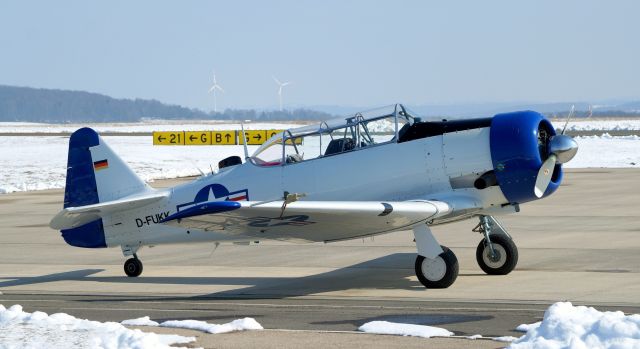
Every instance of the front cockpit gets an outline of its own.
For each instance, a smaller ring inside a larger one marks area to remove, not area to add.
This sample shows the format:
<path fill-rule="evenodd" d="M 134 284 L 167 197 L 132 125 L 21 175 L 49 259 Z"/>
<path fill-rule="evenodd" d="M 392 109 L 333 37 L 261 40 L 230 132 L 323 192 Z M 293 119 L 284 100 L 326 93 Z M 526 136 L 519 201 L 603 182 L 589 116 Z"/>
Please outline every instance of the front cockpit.
<path fill-rule="evenodd" d="M 260 166 L 276 166 L 296 163 L 358 150 L 369 147 L 396 142 L 407 129 L 419 119 L 400 104 L 396 104 L 385 107 L 357 113 L 347 117 L 324 121 L 318 124 L 290 129 L 275 135 L 264 143 L 250 158 L 251 163 Z"/>

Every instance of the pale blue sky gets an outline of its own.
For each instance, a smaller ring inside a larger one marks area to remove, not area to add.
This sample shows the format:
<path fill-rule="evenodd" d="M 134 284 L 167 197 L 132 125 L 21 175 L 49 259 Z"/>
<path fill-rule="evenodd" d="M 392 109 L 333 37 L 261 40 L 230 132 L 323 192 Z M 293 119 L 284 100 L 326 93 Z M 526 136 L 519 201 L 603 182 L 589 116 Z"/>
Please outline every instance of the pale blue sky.
<path fill-rule="evenodd" d="M 148 98 L 210 110 L 214 107 L 212 97 L 207 94 L 213 68 L 226 93 L 219 96 L 218 108 L 277 107 L 277 87 L 270 76 L 294 82 L 284 90 L 285 106 L 318 105 L 377 106 L 397 101 L 412 104 L 449 104 L 475 102 L 519 102 L 590 101 L 640 98 L 640 1 L 550 1 L 537 1 L 165 1 L 9 1 L 0 1 L 0 84 L 93 91 L 117 97 Z"/>

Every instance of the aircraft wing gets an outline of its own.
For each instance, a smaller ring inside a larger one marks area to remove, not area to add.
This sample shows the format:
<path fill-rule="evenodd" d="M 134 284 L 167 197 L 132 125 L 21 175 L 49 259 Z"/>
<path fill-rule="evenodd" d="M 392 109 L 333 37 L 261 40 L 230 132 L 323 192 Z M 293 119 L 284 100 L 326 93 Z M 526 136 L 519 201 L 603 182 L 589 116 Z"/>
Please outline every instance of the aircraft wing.
<path fill-rule="evenodd" d="M 297 201 L 284 205 L 283 200 L 269 202 L 233 201 L 215 201 L 200 203 L 171 215 L 162 221 L 166 224 L 208 231 L 223 231 L 229 234 L 253 235 L 257 238 L 282 239 L 297 239 L 315 241 L 332 241 L 388 232 L 398 230 L 409 229 L 416 224 L 451 213 L 452 206 L 442 201 L 415 201 L 393 202 L 351 201 Z"/>
<path fill-rule="evenodd" d="M 50 222 L 50 227 L 55 230 L 70 229 L 88 223 L 105 215 L 145 206 L 166 197 L 167 193 L 154 193 L 150 194 L 121 199 L 78 207 L 67 207 L 60 211 Z"/>

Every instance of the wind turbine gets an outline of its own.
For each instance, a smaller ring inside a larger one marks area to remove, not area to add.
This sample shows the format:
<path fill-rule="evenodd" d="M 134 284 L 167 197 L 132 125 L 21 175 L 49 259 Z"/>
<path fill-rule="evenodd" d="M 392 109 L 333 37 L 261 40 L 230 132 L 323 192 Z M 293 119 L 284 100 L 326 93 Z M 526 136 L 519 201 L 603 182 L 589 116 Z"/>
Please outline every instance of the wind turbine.
<path fill-rule="evenodd" d="M 223 88 L 217 83 L 215 71 L 213 73 L 213 84 L 209 90 L 208 89 L 208 93 L 213 93 L 214 103 L 214 113 L 217 113 L 217 107 L 216 90 L 218 90 L 224 93 L 225 92 Z"/>
<path fill-rule="evenodd" d="M 284 110 L 283 109 L 282 102 L 282 93 L 283 87 L 288 85 L 292 83 L 290 82 L 285 82 L 283 83 L 278 80 L 275 76 L 272 76 L 277 85 L 279 86 L 278 91 L 279 99 L 279 103 L 280 111 Z"/>

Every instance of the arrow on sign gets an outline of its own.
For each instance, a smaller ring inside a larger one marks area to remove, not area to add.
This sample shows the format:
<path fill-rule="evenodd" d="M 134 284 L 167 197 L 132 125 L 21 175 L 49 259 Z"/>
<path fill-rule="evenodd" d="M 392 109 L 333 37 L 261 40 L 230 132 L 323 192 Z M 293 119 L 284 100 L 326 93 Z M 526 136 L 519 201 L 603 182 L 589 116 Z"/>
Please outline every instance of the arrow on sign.
<path fill-rule="evenodd" d="M 258 141 L 262 138 L 260 134 L 258 134 L 253 137 L 253 138 L 258 140 Z"/>
<path fill-rule="evenodd" d="M 227 143 L 230 142 L 231 135 L 230 134 L 226 134 L 225 136 Z"/>
<path fill-rule="evenodd" d="M 165 137 L 164 137 L 161 135 L 158 136 L 158 141 L 161 142 L 167 138 Z"/>
<path fill-rule="evenodd" d="M 193 135 L 192 134 L 189 138 L 192 143 L 195 139 L 196 139 L 198 138 Z"/>

